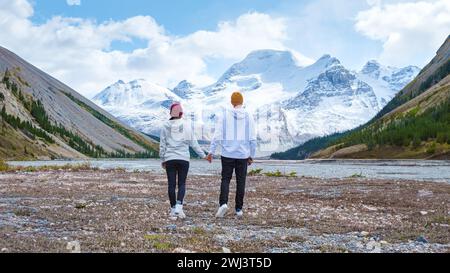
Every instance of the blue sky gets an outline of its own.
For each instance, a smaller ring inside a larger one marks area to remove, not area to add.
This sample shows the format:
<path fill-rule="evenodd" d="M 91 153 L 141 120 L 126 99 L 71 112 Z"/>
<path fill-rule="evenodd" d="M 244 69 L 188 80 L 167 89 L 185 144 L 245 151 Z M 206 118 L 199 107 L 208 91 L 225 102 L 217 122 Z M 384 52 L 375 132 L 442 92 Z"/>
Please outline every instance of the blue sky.
<path fill-rule="evenodd" d="M 198 85 L 211 84 L 232 64 L 241 60 L 253 50 L 264 49 L 291 50 L 299 60 L 299 65 L 307 65 L 327 53 L 340 59 L 345 66 L 358 71 L 368 60 L 375 59 L 386 65 L 399 67 L 409 65 L 424 66 L 432 57 L 450 32 L 450 0 L 231 0 L 168 0 L 164 1 L 130 0 L 0 0 L 0 45 L 10 49 L 42 69 L 90 97 L 108 85 L 120 79 L 127 81 L 141 77 L 169 88 L 186 79 Z"/>
<path fill-rule="evenodd" d="M 212 30 L 217 26 L 217 22 L 235 18 L 244 13 L 251 11 L 259 11 L 263 12 L 275 9 L 280 6 L 280 1 L 269 0 L 222 0 L 218 1 L 212 0 L 164 0 L 166 1 L 132 0 L 127 1 L 119 0 L 82 0 L 80 6 L 69 6 L 65 0 L 35 0 L 36 11 L 33 19 L 37 22 L 43 22 L 55 15 L 60 15 L 68 17 L 76 17 L 91 18 L 100 21 L 105 21 L 110 19 L 117 20 L 121 20 L 138 15 L 151 15 L 170 32 L 175 35 L 185 35 L 200 29 Z M 288 0 L 287 2 L 295 3 L 299 0 Z"/>
<path fill-rule="evenodd" d="M 141 15 L 150 15 L 160 24 L 164 27 L 168 34 L 175 35 L 187 35 L 199 30 L 215 30 L 219 22 L 232 20 L 243 14 L 251 12 L 258 12 L 280 16 L 289 16 L 294 21 L 299 20 L 303 17 L 308 20 L 312 18 L 307 13 L 307 8 L 318 9 L 324 6 L 320 4 L 315 5 L 316 0 L 196 0 L 189 1 L 183 0 L 150 1 L 146 0 L 128 0 L 125 5 L 123 0 L 81 0 L 79 5 L 68 5 L 66 0 L 47 1 L 43 0 L 34 0 L 35 13 L 31 20 L 36 23 L 43 23 L 53 16 L 74 17 L 86 18 L 100 22 L 111 20 L 124 20 L 131 17 Z M 361 60 L 359 55 L 354 54 L 356 49 L 374 57 L 381 51 L 382 43 L 378 41 L 373 41 L 354 31 L 353 27 L 354 21 L 353 17 L 358 10 L 370 7 L 365 0 L 347 0 L 345 4 L 332 5 L 330 10 L 315 10 L 318 14 L 314 14 L 314 27 L 310 30 L 316 33 L 308 34 L 307 38 L 314 40 L 314 34 L 317 38 L 338 40 L 341 44 L 322 44 L 320 40 L 307 43 L 298 43 L 296 38 L 289 43 L 292 47 L 313 58 L 318 58 L 324 54 L 338 55 L 351 66 L 361 66 L 367 60 Z M 145 41 L 135 38 L 132 42 L 115 41 L 111 49 L 130 51 L 139 48 L 145 47 Z M 299 31 L 294 28 L 290 31 L 293 36 L 300 37 L 306 33 L 305 29 Z M 336 6 L 343 8 L 338 11 L 335 10 Z M 343 41 L 348 48 L 342 48 Z M 316 32 L 317 27 L 321 30 Z"/>

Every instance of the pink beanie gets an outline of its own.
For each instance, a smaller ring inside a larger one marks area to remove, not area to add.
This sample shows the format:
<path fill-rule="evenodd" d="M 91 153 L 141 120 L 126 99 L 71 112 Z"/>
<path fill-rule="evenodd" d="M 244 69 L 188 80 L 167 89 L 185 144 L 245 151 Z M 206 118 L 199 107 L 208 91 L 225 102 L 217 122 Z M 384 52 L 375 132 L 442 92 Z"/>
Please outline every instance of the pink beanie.
<path fill-rule="evenodd" d="M 181 118 L 183 114 L 183 109 L 180 103 L 179 102 L 174 102 L 170 108 L 170 114 L 172 118 Z"/>

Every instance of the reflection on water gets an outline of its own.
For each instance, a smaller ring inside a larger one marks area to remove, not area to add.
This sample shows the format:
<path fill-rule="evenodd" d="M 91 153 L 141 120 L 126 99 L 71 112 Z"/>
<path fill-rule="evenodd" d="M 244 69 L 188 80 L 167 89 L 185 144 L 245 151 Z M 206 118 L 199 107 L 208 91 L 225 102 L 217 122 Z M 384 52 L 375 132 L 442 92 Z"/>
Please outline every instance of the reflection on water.
<path fill-rule="evenodd" d="M 267 172 L 279 170 L 284 173 L 289 173 L 295 171 L 300 176 L 324 178 L 345 178 L 357 174 L 361 174 L 366 177 L 373 178 L 401 179 L 434 181 L 450 183 L 450 161 L 399 160 L 308 160 L 304 161 L 257 161 L 250 169 L 260 168 Z M 93 167 L 97 167 L 101 169 L 123 168 L 129 171 L 133 171 L 137 170 L 141 171 L 164 172 L 162 168 L 159 160 L 153 159 L 148 160 L 92 160 L 88 161 Z M 205 161 L 191 160 L 190 174 L 205 175 L 215 175 L 220 174 L 220 160 L 215 160 L 212 165 Z M 85 163 L 87 161 L 32 161 L 28 162 L 9 162 L 9 164 L 17 166 L 31 166 L 58 165 Z"/>

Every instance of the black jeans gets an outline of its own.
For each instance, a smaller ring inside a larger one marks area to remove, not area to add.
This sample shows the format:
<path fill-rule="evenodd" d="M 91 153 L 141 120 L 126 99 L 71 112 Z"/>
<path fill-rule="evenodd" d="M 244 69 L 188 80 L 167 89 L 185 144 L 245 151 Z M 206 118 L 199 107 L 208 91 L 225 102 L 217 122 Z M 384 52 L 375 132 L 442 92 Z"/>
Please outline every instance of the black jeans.
<path fill-rule="evenodd" d="M 236 174 L 236 193 L 235 206 L 236 210 L 242 210 L 244 203 L 246 180 L 248 164 L 248 159 L 235 159 L 223 157 L 221 158 L 222 166 L 222 177 L 220 199 L 219 201 L 221 206 L 228 203 L 229 191 L 229 187 L 233 174 L 234 170 Z"/>
<path fill-rule="evenodd" d="M 166 162 L 166 171 L 168 179 L 168 193 L 170 201 L 170 204 L 173 209 L 177 203 L 177 201 L 182 204 L 185 196 L 186 188 L 186 181 L 189 169 L 189 165 L 190 165 L 188 161 L 180 160 L 172 160 Z M 176 196 L 177 177 L 178 175 L 178 193 Z"/>

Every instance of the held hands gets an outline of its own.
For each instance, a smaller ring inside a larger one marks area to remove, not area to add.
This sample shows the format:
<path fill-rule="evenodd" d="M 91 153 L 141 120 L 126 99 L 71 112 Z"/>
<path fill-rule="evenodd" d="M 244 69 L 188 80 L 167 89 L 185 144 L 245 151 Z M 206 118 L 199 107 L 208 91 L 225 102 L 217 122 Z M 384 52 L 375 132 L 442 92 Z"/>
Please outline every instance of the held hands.
<path fill-rule="evenodd" d="M 166 169 L 166 163 L 164 161 L 161 165 L 163 169 Z"/>
<path fill-rule="evenodd" d="M 212 154 L 208 154 L 205 159 L 210 163 L 212 163 L 213 159 L 213 155 Z"/>
<path fill-rule="evenodd" d="M 254 161 L 251 157 L 249 158 L 248 159 L 248 166 L 251 166 L 254 162 Z"/>

